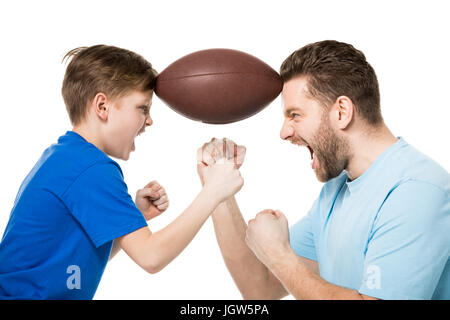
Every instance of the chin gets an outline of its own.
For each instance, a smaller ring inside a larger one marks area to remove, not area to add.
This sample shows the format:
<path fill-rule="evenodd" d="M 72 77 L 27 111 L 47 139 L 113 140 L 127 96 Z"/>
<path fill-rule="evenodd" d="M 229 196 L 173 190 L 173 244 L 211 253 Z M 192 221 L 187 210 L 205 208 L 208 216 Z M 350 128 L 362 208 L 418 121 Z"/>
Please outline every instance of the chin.
<path fill-rule="evenodd" d="M 126 161 L 128 160 L 130 156 L 130 152 L 122 154 L 116 153 L 118 154 L 108 154 L 111 156 L 117 159 Z"/>
<path fill-rule="evenodd" d="M 316 178 L 317 178 L 319 182 L 325 183 L 329 181 L 329 179 L 328 179 L 322 175 L 316 172 Z"/>
<path fill-rule="evenodd" d="M 339 172 L 334 172 L 332 173 L 328 172 L 322 173 L 324 172 L 316 172 L 316 176 L 319 181 L 323 183 L 325 183 L 337 177 L 341 174 L 343 170 Z"/>
<path fill-rule="evenodd" d="M 122 158 L 119 159 L 126 161 L 129 160 L 130 156 L 130 153 L 125 154 Z"/>

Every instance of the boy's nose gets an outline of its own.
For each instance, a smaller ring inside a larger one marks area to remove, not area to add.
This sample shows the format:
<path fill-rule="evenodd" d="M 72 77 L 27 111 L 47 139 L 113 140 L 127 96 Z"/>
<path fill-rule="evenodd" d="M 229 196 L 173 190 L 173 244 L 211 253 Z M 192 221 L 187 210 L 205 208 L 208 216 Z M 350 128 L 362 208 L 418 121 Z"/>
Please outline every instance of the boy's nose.
<path fill-rule="evenodd" d="M 153 120 L 152 120 L 151 116 L 148 116 L 146 120 L 146 126 L 151 126 L 153 124 Z"/>

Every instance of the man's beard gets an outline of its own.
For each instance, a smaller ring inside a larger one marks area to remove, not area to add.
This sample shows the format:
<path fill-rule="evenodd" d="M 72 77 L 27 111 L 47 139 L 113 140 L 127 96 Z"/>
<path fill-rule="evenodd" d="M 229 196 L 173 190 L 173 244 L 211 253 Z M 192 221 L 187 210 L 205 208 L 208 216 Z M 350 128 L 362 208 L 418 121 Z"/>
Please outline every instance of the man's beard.
<path fill-rule="evenodd" d="M 345 138 L 338 136 L 333 130 L 329 124 L 329 118 L 325 111 L 320 125 L 313 139 L 315 144 L 312 147 L 316 157 L 319 163 L 319 167 L 315 171 L 318 180 L 322 182 L 326 182 L 338 176 L 347 168 L 349 160 L 349 145 Z"/>

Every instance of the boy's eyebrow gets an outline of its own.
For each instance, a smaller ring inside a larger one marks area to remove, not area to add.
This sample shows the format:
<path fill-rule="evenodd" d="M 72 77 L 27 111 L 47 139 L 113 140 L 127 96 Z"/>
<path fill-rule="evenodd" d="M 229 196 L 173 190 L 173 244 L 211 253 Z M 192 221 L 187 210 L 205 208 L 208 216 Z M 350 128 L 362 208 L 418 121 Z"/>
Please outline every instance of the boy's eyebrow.
<path fill-rule="evenodd" d="M 149 107 L 153 104 L 152 103 L 148 103 L 144 102 L 142 103 L 141 104 L 140 102 L 139 107 L 145 107 L 143 106 L 148 107 Z"/>

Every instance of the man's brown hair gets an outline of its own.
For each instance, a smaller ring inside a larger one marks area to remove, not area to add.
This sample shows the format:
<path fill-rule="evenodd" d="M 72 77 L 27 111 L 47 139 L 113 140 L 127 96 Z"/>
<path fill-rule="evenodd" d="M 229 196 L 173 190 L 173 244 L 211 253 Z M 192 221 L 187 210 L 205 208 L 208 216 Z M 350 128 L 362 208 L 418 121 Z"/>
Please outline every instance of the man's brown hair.
<path fill-rule="evenodd" d="M 281 65 L 280 72 L 283 82 L 287 82 L 293 78 L 301 76 L 305 76 L 307 80 L 307 87 L 310 95 L 323 105 L 328 106 L 334 103 L 339 96 L 346 96 L 350 98 L 355 106 L 356 112 L 371 125 L 378 125 L 383 121 L 380 106 L 380 98 L 378 81 L 374 70 L 367 61 L 364 54 L 349 44 L 331 40 L 326 40 L 307 45 L 292 53 Z"/>
<path fill-rule="evenodd" d="M 72 58 L 66 70 L 62 87 L 62 94 L 70 120 L 73 125 L 79 124 L 85 117 L 88 104 L 95 96 L 97 93 L 102 92 L 113 99 L 121 96 L 132 90 L 137 90 L 143 92 L 153 90 L 156 83 L 157 72 L 153 69 L 151 64 L 138 54 L 128 50 L 112 46 L 102 45 L 95 45 L 95 46 L 75 48 L 67 53 L 63 58 L 63 62 L 67 59 Z"/>

